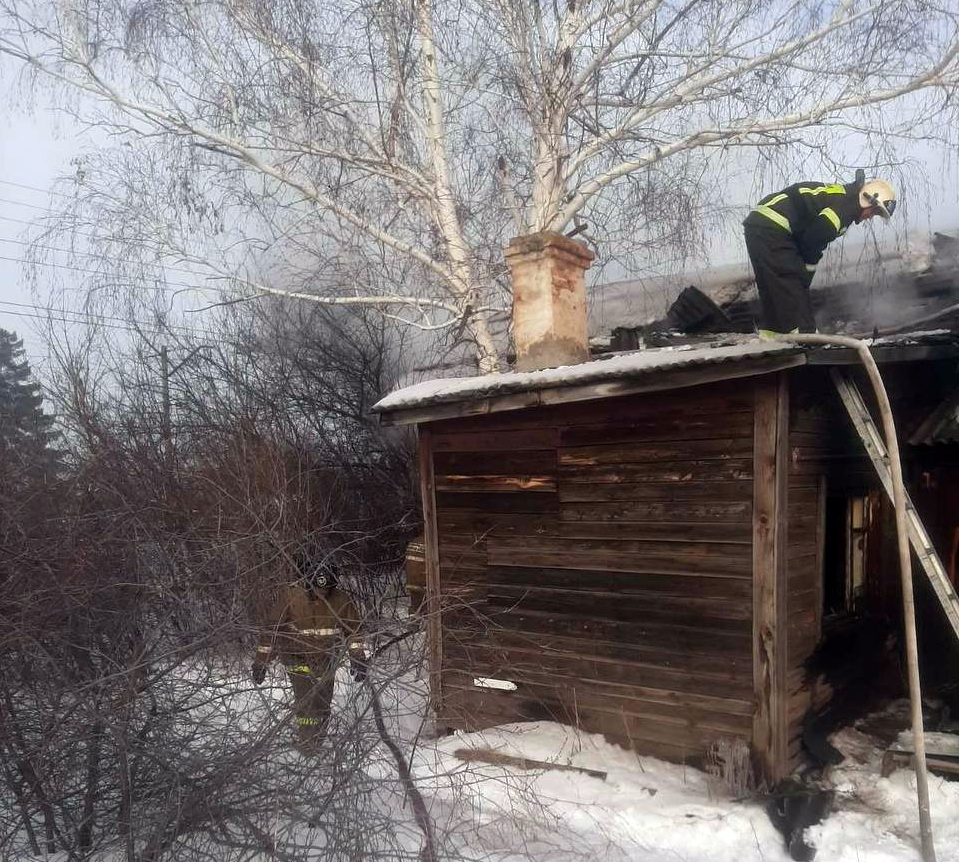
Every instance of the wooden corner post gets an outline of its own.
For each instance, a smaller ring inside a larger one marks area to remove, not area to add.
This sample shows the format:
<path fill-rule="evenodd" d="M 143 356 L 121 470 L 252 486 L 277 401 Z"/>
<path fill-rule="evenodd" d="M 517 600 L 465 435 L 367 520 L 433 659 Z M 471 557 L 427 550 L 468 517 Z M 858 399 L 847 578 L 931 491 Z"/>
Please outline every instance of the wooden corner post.
<path fill-rule="evenodd" d="M 753 725 L 753 754 L 758 777 L 771 786 L 788 773 L 787 698 L 786 684 L 788 619 L 787 614 L 786 530 L 787 508 L 789 390 L 787 372 L 757 378 L 755 390 L 754 436 L 753 570 L 753 667 L 755 706 Z"/>
<path fill-rule="evenodd" d="M 426 601 L 426 626 L 430 689 L 430 700 L 437 722 L 442 722 L 442 630 L 440 573 L 434 473 L 430 431 L 427 426 L 419 425 L 417 431 L 419 480 L 424 522 L 424 549 Z"/>

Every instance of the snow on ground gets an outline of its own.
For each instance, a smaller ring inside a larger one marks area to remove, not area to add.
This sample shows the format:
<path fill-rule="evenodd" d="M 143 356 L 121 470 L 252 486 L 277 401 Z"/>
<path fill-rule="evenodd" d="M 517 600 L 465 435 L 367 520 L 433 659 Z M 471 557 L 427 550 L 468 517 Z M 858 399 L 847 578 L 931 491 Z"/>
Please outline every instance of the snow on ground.
<path fill-rule="evenodd" d="M 433 752 L 423 754 L 417 764 L 417 776 L 453 817 L 464 818 L 459 828 L 465 836 L 469 830 L 468 817 L 473 814 L 475 834 L 485 847 L 476 856 L 502 862 L 535 858 L 555 862 L 596 857 L 611 860 L 735 860 L 787 858 L 780 852 L 769 852 L 781 841 L 762 809 L 711 798 L 706 776 L 699 771 L 633 754 L 596 737 L 553 722 L 507 725 L 477 733 L 460 734 L 438 741 Z M 465 764 L 453 756 L 455 748 L 489 748 L 502 753 L 606 771 L 606 781 L 573 772 L 520 771 L 493 765 Z"/>
<path fill-rule="evenodd" d="M 730 800 L 712 779 L 697 769 L 638 755 L 574 728 L 551 722 L 520 723 L 439 738 L 426 738 L 426 671 L 422 661 L 409 666 L 409 653 L 398 661 L 407 668 L 382 687 L 381 700 L 388 729 L 410 756 L 413 776 L 433 816 L 442 859 L 493 862 L 569 862 L 602 859 L 611 862 L 677 860 L 684 862 L 786 862 L 789 858 L 779 832 L 773 827 L 760 801 L 745 802 Z M 832 738 L 847 759 L 830 773 L 827 784 L 837 792 L 834 810 L 825 821 L 808 832 L 822 862 L 908 862 L 920 860 L 914 774 L 901 768 L 887 778 L 880 778 L 881 750 L 874 737 L 850 727 Z M 931 805 L 939 862 L 959 862 L 959 784 L 930 774 Z M 459 760 L 453 753 L 459 748 L 483 748 L 518 757 L 606 771 L 606 781 L 575 772 L 520 769 Z M 391 785 L 394 819 L 405 834 L 403 842 L 415 856 L 419 836 L 411 822 L 408 804 L 404 805 L 390 757 L 373 755 L 363 767 L 370 778 Z M 340 710 L 364 712 L 357 690 L 342 667 L 337 679 L 337 699 Z M 246 694 L 275 702 L 289 699 L 281 669 L 276 667 L 270 686 Z M 907 724 L 908 704 L 899 701 L 886 712 L 895 720 Z"/>
<path fill-rule="evenodd" d="M 429 734 L 425 667 L 416 657 L 419 648 L 409 643 L 392 655 L 392 669 L 379 665 L 370 682 L 379 689 L 386 726 L 410 759 L 413 778 L 433 818 L 439 860 L 478 862 L 649 862 L 672 859 L 681 862 L 784 862 L 789 859 L 781 837 L 766 815 L 762 801 L 733 801 L 703 771 L 638 755 L 566 726 L 549 722 L 514 724 L 438 738 Z M 277 812 L 270 828 L 289 860 L 338 859 L 402 860 L 418 858 L 421 838 L 393 759 L 371 725 L 367 690 L 349 678 L 344 666 L 337 675 L 337 726 L 346 733 L 324 760 L 306 760 L 290 746 L 291 727 L 286 723 L 262 764 L 247 775 L 277 795 Z M 833 736 L 846 761 L 830 773 L 829 783 L 836 793 L 836 807 L 825 822 L 809 829 L 821 862 L 919 862 L 915 777 L 905 768 L 880 778 L 881 748 L 863 723 Z M 257 689 L 246 678 L 245 661 L 234 667 L 212 667 L 184 674 L 194 688 L 196 722 L 244 737 L 289 715 L 290 696 L 282 668 L 274 666 L 267 684 Z M 940 862 L 959 862 L 959 784 L 930 775 L 935 834 Z M 459 760 L 454 753 L 459 748 L 483 748 L 518 757 L 605 771 L 606 780 L 571 771 L 529 770 Z M 322 830 L 350 828 L 354 821 L 371 834 L 359 856 L 333 850 L 327 843 L 337 833 Z M 330 798 L 352 791 L 343 801 L 353 812 L 345 820 Z M 313 828 L 311 809 L 325 799 L 320 828 Z M 350 733 L 358 733 L 355 759 L 344 748 Z M 890 713 L 897 722 L 906 716 L 900 703 Z M 97 857 L 100 862 L 120 858 L 110 853 Z M 291 796 L 282 807 L 279 796 Z"/>
<path fill-rule="evenodd" d="M 478 858 L 507 862 L 524 859 L 556 862 L 593 857 L 615 860 L 688 860 L 692 862 L 735 862 L 739 860 L 789 860 L 780 837 L 759 802 L 738 802 L 722 797 L 703 772 L 631 753 L 597 738 L 554 723 L 509 724 L 474 734 L 459 734 L 437 741 L 432 751 L 421 751 L 416 763 L 416 776 L 453 833 Z M 872 739 L 856 729 L 846 729 L 833 739 L 847 759 L 829 777 L 836 794 L 836 809 L 824 823 L 811 828 L 809 835 L 819 849 L 817 859 L 835 862 L 919 860 L 915 779 L 910 770 L 897 770 L 887 780 L 879 777 L 881 752 Z M 959 783 L 930 776 L 934 825 L 940 862 L 959 862 Z M 522 771 L 500 766 L 467 765 L 452 755 L 457 748 L 487 748 L 510 755 L 607 771 L 606 782 L 576 772 Z"/>
<path fill-rule="evenodd" d="M 877 862 L 920 859 L 915 775 L 911 769 L 898 769 L 887 778 L 880 778 L 881 750 L 876 747 L 873 738 L 854 728 L 848 728 L 833 736 L 833 742 L 847 758 L 831 775 L 831 783 L 837 794 L 837 809 L 825 823 L 811 829 L 811 836 L 820 850 L 819 859 L 843 862 L 862 859 Z M 930 802 L 939 862 L 954 862 L 959 859 L 959 784 L 930 773 Z"/>

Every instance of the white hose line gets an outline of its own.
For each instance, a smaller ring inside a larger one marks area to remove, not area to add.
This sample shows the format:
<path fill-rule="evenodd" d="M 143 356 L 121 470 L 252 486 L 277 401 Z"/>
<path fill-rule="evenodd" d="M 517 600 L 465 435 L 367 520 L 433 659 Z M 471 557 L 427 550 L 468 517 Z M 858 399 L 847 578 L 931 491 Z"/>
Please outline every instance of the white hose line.
<path fill-rule="evenodd" d="M 903 609 L 913 740 L 923 862 L 936 862 L 931 820 L 919 669 L 915 609 L 911 565 L 911 554 L 907 529 L 906 499 L 898 441 L 892 410 L 880 372 L 866 342 L 859 339 L 843 336 L 816 334 L 776 334 L 767 336 L 773 340 L 801 345 L 825 345 L 854 349 L 860 357 L 874 391 L 880 411 L 892 478 L 897 537 L 902 587 Z"/>

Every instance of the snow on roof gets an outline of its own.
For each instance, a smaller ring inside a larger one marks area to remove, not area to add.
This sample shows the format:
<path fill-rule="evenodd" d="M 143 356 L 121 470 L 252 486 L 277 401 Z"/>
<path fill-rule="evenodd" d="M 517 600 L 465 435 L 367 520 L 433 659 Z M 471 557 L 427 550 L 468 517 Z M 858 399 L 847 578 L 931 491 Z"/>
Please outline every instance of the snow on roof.
<path fill-rule="evenodd" d="M 582 363 L 530 372 L 507 372 L 467 378 L 445 378 L 429 380 L 392 392 L 372 407 L 373 412 L 381 413 L 552 388 L 558 388 L 634 378 L 675 368 L 737 362 L 772 355 L 802 352 L 797 346 L 747 337 L 742 341 L 680 346 L 633 351 L 601 357 Z"/>

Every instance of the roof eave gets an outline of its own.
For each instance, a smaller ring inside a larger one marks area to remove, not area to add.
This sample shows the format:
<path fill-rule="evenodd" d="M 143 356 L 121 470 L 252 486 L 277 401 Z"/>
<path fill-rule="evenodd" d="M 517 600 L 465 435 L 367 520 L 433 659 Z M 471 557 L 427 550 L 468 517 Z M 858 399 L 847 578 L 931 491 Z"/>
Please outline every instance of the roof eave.
<path fill-rule="evenodd" d="M 796 351 L 741 359 L 737 361 L 637 372 L 636 376 L 576 385 L 551 386 L 506 394 L 458 400 L 378 411 L 380 424 L 391 426 L 416 424 L 545 406 L 684 388 L 705 384 L 772 373 L 806 364 L 806 353 Z"/>
<path fill-rule="evenodd" d="M 929 361 L 959 358 L 959 343 L 927 344 L 915 344 L 887 345 L 872 345 L 869 350 L 878 364 L 887 364 L 901 362 Z M 807 355 L 809 365 L 858 365 L 862 363 L 855 350 L 830 346 L 810 349 Z"/>

